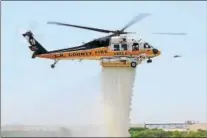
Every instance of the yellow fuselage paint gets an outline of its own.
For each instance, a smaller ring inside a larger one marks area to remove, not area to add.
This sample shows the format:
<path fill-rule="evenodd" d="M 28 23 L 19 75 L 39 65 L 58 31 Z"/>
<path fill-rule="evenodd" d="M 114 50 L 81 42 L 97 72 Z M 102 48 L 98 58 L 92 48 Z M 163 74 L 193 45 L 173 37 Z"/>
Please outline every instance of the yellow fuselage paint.
<path fill-rule="evenodd" d="M 149 56 L 154 56 L 152 50 L 150 49 L 142 49 L 135 51 L 112 51 L 107 47 L 103 47 L 101 48 L 97 48 L 86 50 L 81 50 L 66 52 L 49 53 L 38 55 L 36 56 L 40 58 L 54 59 L 58 59 L 62 60 L 66 59 L 70 60 L 77 59 L 82 59 L 97 60 L 101 59 L 105 57 L 111 57 L 124 56 L 137 57 L 139 55 L 144 53 L 148 55 Z"/>

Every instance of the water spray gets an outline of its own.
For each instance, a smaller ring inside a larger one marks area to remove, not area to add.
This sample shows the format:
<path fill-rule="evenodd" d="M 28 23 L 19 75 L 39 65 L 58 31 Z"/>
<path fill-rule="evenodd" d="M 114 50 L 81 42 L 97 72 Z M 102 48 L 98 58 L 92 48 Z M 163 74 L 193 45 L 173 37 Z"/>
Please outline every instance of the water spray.
<path fill-rule="evenodd" d="M 104 108 L 104 122 L 106 137 L 130 137 L 129 132 L 128 132 L 130 120 L 129 118 L 131 109 L 132 91 L 133 86 L 135 78 L 136 71 L 137 70 L 133 68 L 119 67 L 103 67 L 102 70 L 102 93 Z"/>

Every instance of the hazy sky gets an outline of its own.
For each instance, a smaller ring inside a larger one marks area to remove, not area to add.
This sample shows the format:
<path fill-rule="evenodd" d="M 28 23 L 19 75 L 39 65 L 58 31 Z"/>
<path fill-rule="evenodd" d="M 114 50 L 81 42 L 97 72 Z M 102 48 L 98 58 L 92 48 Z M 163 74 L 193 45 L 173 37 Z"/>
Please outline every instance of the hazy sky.
<path fill-rule="evenodd" d="M 150 42 L 154 46 L 162 50 L 162 55 L 154 59 L 152 64 L 142 64 L 137 69 L 132 106 L 132 123 L 155 122 L 183 122 L 188 119 L 197 120 L 203 122 L 207 122 L 207 102 L 206 77 L 207 27 L 207 2 L 188 1 L 184 2 L 155 2 L 151 1 L 145 2 L 120 2 L 116 1 L 112 2 L 44 2 L 15 2 L 11 2 L 2 2 L 2 19 L 1 23 L 2 35 L 1 39 L 2 61 L 2 116 L 2 124 L 20 123 L 25 124 L 86 124 L 91 123 L 99 107 L 100 106 L 96 106 L 100 93 L 100 80 L 101 68 L 98 61 L 85 61 L 81 63 L 72 61 L 63 61 L 59 62 L 54 70 L 49 67 L 53 60 L 35 59 L 31 59 L 31 53 L 20 31 L 26 28 L 32 28 L 36 38 L 48 50 L 50 50 L 78 45 L 85 41 L 105 35 L 100 33 L 72 28 L 63 27 L 45 24 L 48 21 L 59 21 L 69 23 L 109 29 L 119 29 L 139 13 L 148 12 L 153 14 L 127 30 L 138 32 L 134 37 L 143 39 Z M 157 36 L 150 34 L 154 32 L 187 32 L 188 36 Z M 180 54 L 184 57 L 177 59 L 172 59 L 172 54 Z"/>

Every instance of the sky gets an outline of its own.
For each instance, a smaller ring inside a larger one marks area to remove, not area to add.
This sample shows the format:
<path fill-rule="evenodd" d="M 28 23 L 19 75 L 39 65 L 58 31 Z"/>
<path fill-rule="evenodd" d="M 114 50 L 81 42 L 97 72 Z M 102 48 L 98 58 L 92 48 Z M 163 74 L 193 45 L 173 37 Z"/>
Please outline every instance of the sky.
<path fill-rule="evenodd" d="M 95 110 L 98 110 L 97 102 L 100 97 L 100 83 L 101 67 L 98 61 L 85 61 L 81 62 L 73 61 L 60 61 L 57 65 L 55 69 L 51 69 L 52 60 L 40 59 L 31 59 L 31 53 L 28 46 L 21 34 L 24 29 L 32 29 L 36 39 L 48 50 L 53 50 L 75 46 L 80 44 L 105 35 L 101 33 L 73 28 L 69 28 L 45 24 L 49 21 L 55 21 L 88 26 L 115 30 L 121 28 L 136 15 L 140 13 L 151 13 L 151 15 L 138 23 L 130 27 L 127 31 L 138 32 L 133 37 L 137 39 L 141 38 L 147 41 L 155 47 L 161 50 L 162 56 L 155 58 L 151 64 L 142 63 L 136 70 L 136 77 L 133 91 L 131 119 L 131 123 L 152 123 L 183 122 L 186 120 L 194 120 L 202 122 L 207 122 L 207 91 L 206 87 L 207 53 L 207 2 L 203 1 L 191 1 L 181 2 L 171 1 L 165 2 L 147 1 L 143 2 L 135 1 L 116 1 L 110 2 L 102 1 L 52 2 L 41 2 L 33 1 L 17 2 L 13 1 L 7 2 L 3 1 L 1 9 L 2 13 L 1 20 L 1 73 L 2 77 L 1 92 L 1 118 L 2 124 L 28 124 L 32 125 L 59 124 L 87 124 L 91 123 L 96 114 Z M 152 32 L 184 32 L 188 34 L 187 36 L 173 36 L 153 35 Z M 180 54 L 184 57 L 175 59 L 172 54 Z"/>

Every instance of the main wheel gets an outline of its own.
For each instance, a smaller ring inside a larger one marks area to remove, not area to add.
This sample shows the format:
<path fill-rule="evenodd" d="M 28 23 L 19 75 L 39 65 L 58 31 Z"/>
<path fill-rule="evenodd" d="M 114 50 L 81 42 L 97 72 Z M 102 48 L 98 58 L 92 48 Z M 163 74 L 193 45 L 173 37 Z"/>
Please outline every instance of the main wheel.
<path fill-rule="evenodd" d="M 148 62 L 146 63 L 152 63 L 152 60 L 150 59 L 146 61 Z"/>
<path fill-rule="evenodd" d="M 132 68 L 136 68 L 137 64 L 136 62 L 131 62 L 131 66 Z"/>
<path fill-rule="evenodd" d="M 55 65 L 53 64 L 52 63 L 51 68 L 55 68 Z"/>

